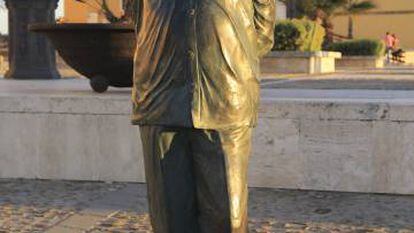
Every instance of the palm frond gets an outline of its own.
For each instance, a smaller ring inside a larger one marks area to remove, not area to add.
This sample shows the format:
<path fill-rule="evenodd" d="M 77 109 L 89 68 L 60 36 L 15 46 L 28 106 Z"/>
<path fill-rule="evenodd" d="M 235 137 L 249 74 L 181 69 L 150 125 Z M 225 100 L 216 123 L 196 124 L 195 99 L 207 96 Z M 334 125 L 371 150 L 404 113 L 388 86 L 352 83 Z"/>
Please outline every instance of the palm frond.
<path fill-rule="evenodd" d="M 356 14 L 360 13 L 373 9 L 377 7 L 376 4 L 371 1 L 367 0 L 363 1 L 358 1 L 354 2 L 347 7 L 346 11 L 350 14 Z"/>

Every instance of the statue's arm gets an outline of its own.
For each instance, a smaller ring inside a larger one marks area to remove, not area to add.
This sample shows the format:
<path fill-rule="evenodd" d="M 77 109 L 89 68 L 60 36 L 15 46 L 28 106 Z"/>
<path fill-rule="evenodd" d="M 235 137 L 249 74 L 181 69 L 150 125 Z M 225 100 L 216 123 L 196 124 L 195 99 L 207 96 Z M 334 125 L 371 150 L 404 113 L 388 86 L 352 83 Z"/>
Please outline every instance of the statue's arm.
<path fill-rule="evenodd" d="M 254 20 L 258 38 L 258 53 L 260 57 L 261 57 L 268 53 L 271 49 L 273 45 L 274 41 L 274 32 L 276 17 L 276 7 L 275 0 L 253 0 L 255 12 Z"/>

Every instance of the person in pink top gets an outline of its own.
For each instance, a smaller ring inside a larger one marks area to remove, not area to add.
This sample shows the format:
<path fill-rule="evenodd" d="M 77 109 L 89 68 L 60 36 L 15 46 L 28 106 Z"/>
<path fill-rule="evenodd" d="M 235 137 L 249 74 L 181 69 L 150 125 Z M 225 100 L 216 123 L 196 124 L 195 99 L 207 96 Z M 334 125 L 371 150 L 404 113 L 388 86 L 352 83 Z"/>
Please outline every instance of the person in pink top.
<path fill-rule="evenodd" d="M 400 39 L 395 35 L 397 34 L 392 34 L 393 39 L 392 54 L 392 60 L 395 62 L 402 63 L 406 62 L 404 60 L 405 56 L 404 55 L 405 51 L 400 47 Z"/>
<path fill-rule="evenodd" d="M 395 39 L 388 31 L 385 36 L 384 41 L 386 45 L 386 57 L 388 64 L 390 61 L 391 55 L 393 48 L 395 40 Z"/>
<path fill-rule="evenodd" d="M 400 48 L 400 39 L 395 35 L 397 34 L 392 34 L 393 42 L 392 46 L 394 50 L 396 50 Z"/>

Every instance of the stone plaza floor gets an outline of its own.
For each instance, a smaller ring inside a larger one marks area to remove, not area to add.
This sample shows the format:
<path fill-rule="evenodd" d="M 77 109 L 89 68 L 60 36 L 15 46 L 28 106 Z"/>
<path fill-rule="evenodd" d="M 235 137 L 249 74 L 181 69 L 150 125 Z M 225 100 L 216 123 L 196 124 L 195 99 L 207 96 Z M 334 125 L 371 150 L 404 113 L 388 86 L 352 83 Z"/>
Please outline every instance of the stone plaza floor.
<path fill-rule="evenodd" d="M 89 233 L 108 232 L 121 233 L 128 232 L 147 233 L 152 232 L 149 221 L 146 199 L 146 188 L 144 184 L 132 183 L 112 183 L 9 179 L 0 179 L 0 233 L 19 232 L 77 233 L 82 232 Z M 303 232 L 328 233 L 396 232 L 403 233 L 414 232 L 414 196 L 404 196 L 331 192 L 306 191 L 251 188 L 249 201 L 250 224 L 250 233 L 275 233 L 282 232 L 299 233 Z"/>
<path fill-rule="evenodd" d="M 377 90 L 414 90 L 414 66 L 388 66 L 382 69 L 364 70 L 339 70 L 338 72 L 331 74 L 314 75 L 300 74 L 291 75 L 281 74 L 264 74 L 262 80 L 262 87 L 276 89 L 333 89 L 337 90 L 340 89 L 345 90 L 354 89 Z"/>

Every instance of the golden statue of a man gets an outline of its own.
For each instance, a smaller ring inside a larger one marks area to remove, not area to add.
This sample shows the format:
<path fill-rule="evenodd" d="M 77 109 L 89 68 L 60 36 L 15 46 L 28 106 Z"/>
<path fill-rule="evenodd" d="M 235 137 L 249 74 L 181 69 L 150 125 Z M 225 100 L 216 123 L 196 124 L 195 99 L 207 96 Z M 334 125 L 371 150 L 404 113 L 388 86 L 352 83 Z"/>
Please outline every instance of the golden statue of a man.
<path fill-rule="evenodd" d="M 248 161 L 251 148 L 251 140 L 252 128 L 256 125 L 259 100 L 259 59 L 270 50 L 273 44 L 275 17 L 275 0 L 138 0 L 137 19 L 137 45 L 134 68 L 133 109 L 133 123 L 139 125 L 144 152 L 145 166 L 149 200 L 150 214 L 155 233 L 248 233 L 247 205 L 248 199 L 247 176 Z"/>

